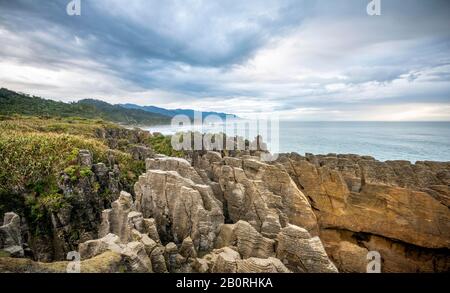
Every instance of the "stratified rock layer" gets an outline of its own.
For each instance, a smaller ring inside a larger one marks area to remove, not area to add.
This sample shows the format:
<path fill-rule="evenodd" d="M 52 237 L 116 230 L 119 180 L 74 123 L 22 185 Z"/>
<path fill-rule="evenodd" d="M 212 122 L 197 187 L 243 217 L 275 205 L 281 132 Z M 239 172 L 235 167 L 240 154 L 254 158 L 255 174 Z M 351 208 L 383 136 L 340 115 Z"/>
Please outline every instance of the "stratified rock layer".
<path fill-rule="evenodd" d="M 290 225 L 282 229 L 277 238 L 278 244 L 276 252 L 276 256 L 290 269 L 294 272 L 312 272 L 329 273 L 338 272 L 334 264 L 329 259 L 318 236 L 312 237 L 305 229 L 292 225 Z"/>
<path fill-rule="evenodd" d="M 383 271 L 401 272 L 430 271 L 445 271 L 450 269 L 449 249 L 450 245 L 450 212 L 448 206 L 449 191 L 450 163 L 424 162 L 411 163 L 404 161 L 395 161 L 379 162 L 370 157 L 364 157 L 353 155 L 301 156 L 292 154 L 279 157 L 280 167 L 287 171 L 310 201 L 317 216 L 321 230 L 320 235 L 328 252 L 341 269 L 345 271 L 364 271 L 365 267 L 361 259 L 366 251 L 374 250 L 380 252 L 383 263 Z"/>
<path fill-rule="evenodd" d="M 249 222 L 255 229 L 267 237 L 274 238 L 282 228 L 289 223 L 303 227 L 317 236 L 317 223 L 316 218 L 306 197 L 298 188 L 287 172 L 275 166 L 259 161 L 257 157 L 245 156 L 239 158 L 231 157 L 221 158 L 219 153 L 208 152 L 197 161 L 196 166 L 200 174 L 213 186 L 218 183 L 219 188 L 215 188 L 217 197 L 223 201 L 230 221 L 235 222 L 242 220 Z"/>
<path fill-rule="evenodd" d="M 294 272 L 367 272 L 370 253 L 377 252 L 381 257 L 381 271 L 386 272 L 441 272 L 450 270 L 450 218 L 449 205 L 450 163 L 393 161 L 379 162 L 370 157 L 353 155 L 301 156 L 295 154 L 281 155 L 277 161 L 263 162 L 248 152 L 235 152 L 233 157 L 225 156 L 222 152 L 192 152 L 192 163 L 184 159 L 156 155 L 146 160 L 146 171 L 134 185 L 135 197 L 124 191 L 101 215 L 101 221 L 98 225 L 98 239 L 88 238 L 79 244 L 79 252 L 86 271 L 109 271 L 99 261 L 109 264 L 114 271 L 147 272 L 201 273 Z M 14 256 L 23 257 L 20 217 L 8 212 L 0 229 L 0 248 Z M 67 263 L 61 262 L 51 265 L 0 257 L 0 270 L 13 271 L 61 272 Z M 80 165 L 89 167 L 100 180 L 104 169 L 102 165 L 93 166 L 89 152 L 80 152 Z M 56 214 L 54 222 L 69 225 L 62 214 Z M 17 264 L 16 271 L 8 262 Z M 138 151 L 136 156 L 147 156 Z"/>
<path fill-rule="evenodd" d="M 176 159 L 169 160 L 165 158 L 163 162 L 168 163 L 167 168 L 172 167 L 176 170 L 180 165 L 180 173 L 176 171 L 168 171 L 148 169 L 146 173 L 140 177 L 135 186 L 136 200 L 136 210 L 142 213 L 144 217 L 150 217 L 155 219 L 160 237 L 166 241 L 173 241 L 179 245 L 185 238 L 190 237 L 194 244 L 195 249 L 201 251 L 207 251 L 211 249 L 220 226 L 224 221 L 221 202 L 216 199 L 210 186 L 196 183 L 189 178 L 183 177 L 179 173 L 190 175 L 185 171 L 190 169 L 187 161 Z M 192 169 L 193 175 L 198 174 Z M 173 162 L 173 166 L 169 164 Z M 152 168 L 151 163 L 149 168 Z"/>

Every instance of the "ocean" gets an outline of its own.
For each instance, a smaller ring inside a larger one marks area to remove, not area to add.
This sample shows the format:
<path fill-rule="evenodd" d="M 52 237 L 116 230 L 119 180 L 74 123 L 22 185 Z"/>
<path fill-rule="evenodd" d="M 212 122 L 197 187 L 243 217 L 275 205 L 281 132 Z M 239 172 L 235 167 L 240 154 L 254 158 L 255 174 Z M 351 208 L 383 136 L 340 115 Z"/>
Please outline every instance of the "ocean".
<path fill-rule="evenodd" d="M 425 160 L 438 161 L 450 161 L 450 122 L 310 122 L 280 121 L 279 128 L 279 152 L 296 152 L 303 155 L 304 153 L 323 154 L 331 153 L 369 155 L 381 161 L 392 160 L 407 160 L 412 162 Z M 145 128 L 152 132 L 160 132 L 164 134 L 172 134 L 178 131 L 188 130 L 184 128 L 174 128 L 168 125 Z M 217 132 L 223 129 L 217 126 L 204 128 L 202 132 Z"/>

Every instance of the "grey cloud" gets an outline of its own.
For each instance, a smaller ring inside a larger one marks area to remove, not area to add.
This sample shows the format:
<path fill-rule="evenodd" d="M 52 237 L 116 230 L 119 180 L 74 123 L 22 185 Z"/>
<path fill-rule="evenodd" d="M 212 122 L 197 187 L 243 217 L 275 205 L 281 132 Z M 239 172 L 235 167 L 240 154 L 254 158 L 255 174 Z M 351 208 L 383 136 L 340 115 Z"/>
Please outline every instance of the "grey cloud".
<path fill-rule="evenodd" d="M 91 82 L 82 81 L 72 87 L 68 81 L 59 86 L 68 88 L 56 90 L 57 84 L 40 85 L 30 76 L 27 80 L 13 74 L 0 80 L 4 84 L 31 89 L 50 97 L 67 93 L 76 98 L 91 95 L 115 101 L 132 96 L 142 104 L 157 102 L 161 105 L 204 101 L 204 105 L 226 107 L 240 110 L 233 104 L 239 99 L 246 99 L 259 104 L 265 103 L 275 110 L 285 111 L 301 107 L 326 109 L 332 111 L 363 105 L 410 103 L 449 103 L 450 61 L 450 1 L 418 1 L 382 0 L 382 17 L 368 17 L 364 8 L 369 1 L 351 0 L 329 1 L 256 1 L 156 1 L 82 0 L 82 17 L 68 17 L 64 11 L 69 0 L 35 1 L 28 0 L 0 0 L 0 41 L 4 44 L 0 49 L 0 64 L 10 63 L 64 73 L 70 76 L 91 76 L 99 80 Z M 154 97 L 155 91 L 164 92 L 165 99 Z M 260 55 L 270 52 L 266 60 Z"/>
<path fill-rule="evenodd" d="M 14 1 L 2 0 L 0 4 L 8 13 L 2 16 L 2 23 L 21 33 L 33 31 L 38 27 L 42 30 L 55 25 L 65 29 L 68 34 L 88 40 L 92 54 L 109 59 L 120 57 L 137 58 L 151 58 L 182 62 L 194 65 L 219 66 L 243 60 L 266 41 L 266 38 L 300 22 L 302 20 L 298 1 L 268 1 L 264 3 L 260 1 L 204 1 L 196 7 L 190 6 L 190 1 L 141 1 L 137 0 L 125 2 L 118 1 L 88 0 L 82 1 L 82 15 L 78 17 L 68 17 L 65 12 L 65 7 L 68 2 L 59 0 L 47 1 L 18 0 Z M 177 9 L 187 14 L 188 21 L 177 21 Z M 167 26 L 164 30 L 160 26 Z"/>

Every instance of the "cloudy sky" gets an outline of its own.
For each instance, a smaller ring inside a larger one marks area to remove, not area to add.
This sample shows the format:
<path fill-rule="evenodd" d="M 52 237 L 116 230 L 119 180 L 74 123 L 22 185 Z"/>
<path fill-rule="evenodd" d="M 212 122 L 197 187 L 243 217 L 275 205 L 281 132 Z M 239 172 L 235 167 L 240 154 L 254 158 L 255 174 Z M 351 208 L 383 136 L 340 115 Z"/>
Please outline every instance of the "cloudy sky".
<path fill-rule="evenodd" d="M 278 112 L 281 118 L 300 120 L 450 120 L 450 1 L 381 0 L 381 16 L 369 16 L 365 9 L 370 0 L 308 0 L 229 0 L 225 1 L 201 0 L 127 0 L 81 0 L 81 16 L 68 16 L 65 10 L 69 0 L 0 0 L 0 86 L 56 100 L 71 101 L 87 98 L 97 98 L 113 103 L 132 103 L 173 108 L 190 108 L 228 112 L 247 117 L 260 113 Z"/>

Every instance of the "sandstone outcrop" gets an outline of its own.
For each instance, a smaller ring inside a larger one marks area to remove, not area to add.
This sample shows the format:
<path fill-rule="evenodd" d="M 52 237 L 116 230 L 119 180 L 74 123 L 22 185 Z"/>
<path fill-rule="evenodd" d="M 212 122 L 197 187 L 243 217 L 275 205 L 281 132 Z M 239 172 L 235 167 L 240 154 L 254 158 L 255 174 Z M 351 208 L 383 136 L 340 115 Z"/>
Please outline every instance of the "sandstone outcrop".
<path fill-rule="evenodd" d="M 145 245 L 143 243 L 136 241 L 130 242 L 126 244 L 122 244 L 118 236 L 113 234 L 109 234 L 100 239 L 92 240 L 80 244 L 79 249 L 80 256 L 83 260 L 92 258 L 105 252 L 110 251 L 121 255 L 129 271 L 136 272 L 152 272 L 152 266 L 151 261 L 147 253 Z"/>
<path fill-rule="evenodd" d="M 277 240 L 278 244 L 276 252 L 277 258 L 281 260 L 288 268 L 294 272 L 334 273 L 338 271 L 335 266 L 328 257 L 318 236 L 313 237 L 304 229 L 293 225 L 289 225 L 282 229 L 278 235 Z"/>
<path fill-rule="evenodd" d="M 198 267 L 203 268 L 198 272 L 227 273 L 288 273 L 290 272 L 279 259 L 273 257 L 265 258 L 257 258 L 253 257 L 246 259 L 241 259 L 241 258 L 238 252 L 228 247 L 214 250 L 211 254 L 207 255 L 202 259 L 198 261 Z"/>
<path fill-rule="evenodd" d="M 217 198 L 221 199 L 226 207 L 227 216 L 232 223 L 241 220 L 249 222 L 257 231 L 270 238 L 275 238 L 281 228 L 289 223 L 304 227 L 313 234 L 317 235 L 317 220 L 306 197 L 298 188 L 287 172 L 275 166 L 260 161 L 257 157 L 248 156 L 238 157 L 221 157 L 219 153 L 208 152 L 197 160 L 196 168 L 208 176 L 209 182 L 218 183 L 220 190 L 216 192 Z"/>
<path fill-rule="evenodd" d="M 222 225 L 220 233 L 217 237 L 215 246 L 218 248 L 230 246 L 236 247 L 237 250 L 242 257 L 245 258 L 255 257 L 260 258 L 266 258 L 274 256 L 275 241 L 271 239 L 264 237 L 258 232 L 247 222 L 241 220 L 234 224 L 228 224 Z"/>
<path fill-rule="evenodd" d="M 7 273 L 66 273 L 70 263 L 67 261 L 60 261 L 48 263 L 33 261 L 26 258 L 22 258 L 0 257 L 0 272 Z M 80 261 L 80 273 L 114 273 L 124 271 L 126 271 L 127 265 L 122 256 L 113 252 L 109 251 L 89 259 Z"/>
<path fill-rule="evenodd" d="M 450 263 L 449 251 L 450 245 L 450 213 L 447 202 L 450 167 L 450 163 L 420 162 L 414 164 L 404 161 L 395 161 L 379 162 L 370 157 L 352 155 L 302 156 L 292 154 L 279 157 L 277 164 L 287 171 L 310 201 L 316 214 L 321 231 L 320 236 L 331 257 L 343 271 L 361 271 L 366 269 L 359 260 L 367 249 L 381 252 L 385 271 L 419 271 L 448 270 Z M 349 263 L 355 263 L 351 270 Z M 344 255 L 349 256 L 348 260 L 344 260 Z M 337 235 L 345 234 L 344 239 Z"/>
<path fill-rule="evenodd" d="M 110 250 L 119 254 L 129 263 L 133 263 L 132 271 L 144 271 L 149 265 L 154 272 L 291 272 L 275 255 L 279 254 L 285 260 L 292 253 L 299 257 L 304 255 L 305 259 L 320 260 L 319 264 L 308 266 L 304 272 L 336 271 L 325 253 L 318 237 L 311 237 L 308 231 L 304 229 L 304 239 L 295 239 L 290 242 L 285 240 L 286 231 L 295 226 L 290 226 L 288 217 L 282 229 L 280 222 L 270 234 L 264 228 L 262 233 L 249 223 L 241 219 L 234 224 L 224 224 L 223 207 L 222 203 L 217 197 L 211 186 L 212 181 L 199 174 L 199 170 L 194 169 L 184 160 L 164 157 L 147 160 L 147 172 L 141 176 L 135 186 L 136 200 L 129 194 L 122 192 L 119 198 L 112 204 L 112 208 L 103 211 L 99 234 L 102 238 L 80 244 L 80 253 L 83 259 L 90 258 Z M 199 259 L 198 252 L 209 252 Z M 299 193 L 298 189 L 293 185 L 294 192 Z M 291 266 L 298 271 L 292 262 Z"/>
<path fill-rule="evenodd" d="M 82 224 L 87 228 L 77 245 L 85 271 L 166 272 L 181 273 L 200 272 L 207 273 L 288 272 L 304 273 L 366 272 L 370 252 L 380 253 L 382 272 L 444 272 L 450 270 L 450 214 L 449 209 L 450 163 L 393 161 L 381 162 L 367 156 L 329 154 L 324 156 L 288 154 L 282 155 L 275 162 L 263 162 L 251 151 L 232 153 L 205 151 L 190 153 L 191 161 L 159 155 L 146 159 L 146 170 L 134 185 L 134 195 L 121 191 L 117 182 L 118 168 L 94 163 L 89 152 L 81 151 L 78 157 L 78 164 L 90 170 L 85 178 L 75 181 L 65 178 L 63 190 L 67 196 L 80 192 L 86 195 L 79 198 L 79 213 L 89 213 Z M 25 245 L 22 241 L 23 227 L 17 214 L 8 213 L 0 230 L 0 249 L 11 252 L 11 256 L 22 257 Z M 15 271 L 7 262 L 15 263 L 18 271 L 63 272 L 67 261 L 48 264 L 28 260 L 0 257 L 0 270 Z M 63 209 L 52 214 L 53 225 L 63 241 L 73 224 L 74 215 Z M 100 201 L 90 187 L 96 182 L 112 187 L 118 195 L 109 203 Z M 145 150 L 137 148 L 136 156 L 146 157 Z M 69 245 L 60 249 L 61 253 L 73 247 Z M 111 269 L 105 268 L 104 263 L 111 265 Z"/>
<path fill-rule="evenodd" d="M 210 186 L 202 184 L 198 184 L 189 178 L 183 177 L 180 173 L 190 176 L 186 170 L 195 172 L 195 170 L 189 170 L 186 162 L 175 159 L 168 160 L 164 157 L 159 165 L 167 169 L 173 164 L 172 168 L 177 169 L 177 166 L 181 166 L 179 171 L 172 171 L 158 170 L 150 169 L 155 165 L 149 164 L 149 168 L 145 174 L 141 176 L 135 186 L 136 200 L 136 210 L 142 213 L 144 217 L 150 217 L 154 219 L 161 239 L 165 241 L 172 241 L 180 245 L 185 238 L 190 237 L 194 244 L 195 249 L 199 251 L 207 251 L 213 247 L 214 240 L 224 219 L 221 202 L 215 198 L 214 194 Z"/>
<path fill-rule="evenodd" d="M 167 268 L 161 250 L 162 246 L 156 228 L 154 219 L 143 218 L 142 213 L 136 211 L 134 202 L 131 195 L 125 192 L 121 192 L 120 196 L 116 201 L 112 203 L 112 208 L 103 211 L 102 216 L 102 221 L 100 225 L 99 232 L 100 237 L 104 236 L 103 238 L 89 241 L 80 244 L 79 248 L 80 254 L 83 259 L 92 257 L 106 251 L 112 251 L 120 254 L 126 259 L 131 271 L 140 272 L 149 272 L 153 269 L 157 272 L 166 272 Z"/>

